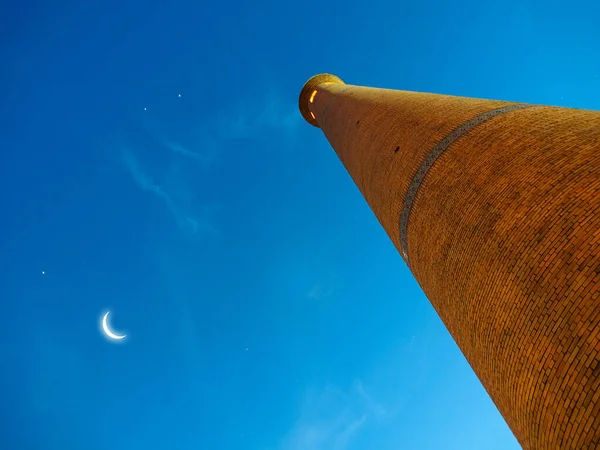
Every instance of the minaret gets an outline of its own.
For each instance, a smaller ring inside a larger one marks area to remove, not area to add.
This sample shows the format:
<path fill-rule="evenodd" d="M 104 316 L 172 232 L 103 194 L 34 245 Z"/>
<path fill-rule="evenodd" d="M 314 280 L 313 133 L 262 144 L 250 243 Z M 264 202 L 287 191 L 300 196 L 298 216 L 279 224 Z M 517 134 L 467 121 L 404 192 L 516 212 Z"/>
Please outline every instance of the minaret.
<path fill-rule="evenodd" d="M 335 75 L 323 74 L 308 79 L 301 92 L 298 105 L 305 120 L 322 130 L 424 292 L 524 449 L 600 449 L 600 112 L 348 85 Z"/>

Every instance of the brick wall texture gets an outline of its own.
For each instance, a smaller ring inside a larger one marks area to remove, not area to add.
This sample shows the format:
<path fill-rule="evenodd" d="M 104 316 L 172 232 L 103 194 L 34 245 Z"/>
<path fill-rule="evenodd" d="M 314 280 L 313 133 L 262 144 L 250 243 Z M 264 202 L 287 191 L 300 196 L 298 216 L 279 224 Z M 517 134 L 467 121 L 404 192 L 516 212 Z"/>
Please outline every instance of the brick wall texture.
<path fill-rule="evenodd" d="M 324 85 L 318 77 L 308 81 L 299 99 L 303 117 L 320 127 L 399 252 L 406 248 L 405 262 L 524 449 L 600 449 L 600 112 L 345 85 L 342 81 Z M 404 246 L 401 240 L 401 215 L 406 221 Z M 309 96 L 315 89 L 317 93 L 310 104 Z"/>

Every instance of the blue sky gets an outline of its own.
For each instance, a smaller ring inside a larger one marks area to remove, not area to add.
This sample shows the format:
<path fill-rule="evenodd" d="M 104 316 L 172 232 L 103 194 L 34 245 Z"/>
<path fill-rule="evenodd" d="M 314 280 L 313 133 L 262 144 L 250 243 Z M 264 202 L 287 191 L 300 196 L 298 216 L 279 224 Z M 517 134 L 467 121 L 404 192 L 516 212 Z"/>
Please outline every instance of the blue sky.
<path fill-rule="evenodd" d="M 320 131 L 303 122 L 296 106 L 302 84 L 313 74 L 329 71 L 354 84 L 600 110 L 599 7 L 596 2 L 569 2 L 569 10 L 556 1 L 456 2 L 330 2 L 269 1 L 214 3 L 183 1 L 37 1 L 4 3 L 2 13 L 0 135 L 0 291 L 3 325 L 0 329 L 0 448 L 45 450 L 232 449 L 285 450 L 518 449 L 518 444 Z M 117 345 L 104 339 L 99 328 L 100 315 L 110 309 L 112 327 L 129 335 Z"/>

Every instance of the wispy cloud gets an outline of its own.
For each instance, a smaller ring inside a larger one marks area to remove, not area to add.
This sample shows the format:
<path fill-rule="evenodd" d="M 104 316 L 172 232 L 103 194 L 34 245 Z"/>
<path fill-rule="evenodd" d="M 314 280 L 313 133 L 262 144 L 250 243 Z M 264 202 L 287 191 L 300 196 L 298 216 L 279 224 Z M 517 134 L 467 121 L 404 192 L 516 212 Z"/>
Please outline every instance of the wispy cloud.
<path fill-rule="evenodd" d="M 212 229 L 210 225 L 204 221 L 200 221 L 195 218 L 182 213 L 173 200 L 173 198 L 162 187 L 155 183 L 152 177 L 142 169 L 138 161 L 129 150 L 124 149 L 121 154 L 122 159 L 125 165 L 137 186 L 144 191 L 152 193 L 163 201 L 170 212 L 175 218 L 180 227 L 185 228 L 195 234 L 201 229 L 203 230 Z"/>
<path fill-rule="evenodd" d="M 167 167 L 173 172 L 169 183 L 158 184 L 134 154 L 139 154 L 134 146 L 123 148 L 120 156 L 122 161 L 139 188 L 160 198 L 181 227 L 195 234 L 204 231 L 217 231 L 203 210 L 201 212 L 190 198 L 194 197 L 192 191 L 198 191 L 197 182 L 194 189 L 180 176 L 178 180 L 173 173 L 180 173 L 176 169 L 183 159 L 197 161 L 197 165 L 188 166 L 188 171 L 207 169 L 218 157 L 231 139 L 256 139 L 281 140 L 284 147 L 290 142 L 289 138 L 301 121 L 294 99 L 284 97 L 276 87 L 270 86 L 267 90 L 253 89 L 253 96 L 223 110 L 214 109 L 207 117 L 205 107 L 201 117 L 196 116 L 190 117 L 191 125 L 187 129 L 179 122 L 180 132 L 168 132 L 164 129 L 165 122 L 148 112 L 144 117 L 143 124 L 146 136 L 151 138 L 164 153 L 173 155 Z M 255 92 L 265 92 L 260 96 L 256 97 Z"/>
<path fill-rule="evenodd" d="M 252 96 L 237 98 L 235 102 L 220 109 L 216 107 L 208 111 L 204 107 L 201 114 L 189 116 L 190 125 L 185 132 L 174 133 L 164 130 L 164 122 L 148 113 L 144 119 L 145 130 L 161 146 L 184 157 L 188 157 L 206 165 L 214 162 L 229 140 L 241 139 L 278 141 L 287 145 L 293 141 L 294 133 L 303 120 L 298 110 L 296 96 L 286 96 L 275 84 L 264 87 L 250 89 Z M 174 138 L 175 133 L 178 137 Z"/>
<path fill-rule="evenodd" d="M 272 137 L 274 132 L 280 139 L 284 140 L 292 136 L 298 126 L 303 120 L 298 111 L 297 104 L 290 98 L 285 98 L 277 89 L 252 90 L 255 96 L 240 102 L 232 112 L 217 114 L 216 125 L 219 137 L 223 139 L 238 138 L 254 138 L 267 136 L 266 132 Z M 262 96 L 256 96 L 256 92 L 265 92 Z"/>
<path fill-rule="evenodd" d="M 179 154 L 185 157 L 191 158 L 205 164 L 211 163 L 216 157 L 218 153 L 218 147 L 215 141 L 211 139 L 204 139 L 202 143 L 197 145 L 201 150 L 195 151 L 178 143 L 165 140 L 164 142 L 164 146 L 171 151 Z"/>
<path fill-rule="evenodd" d="M 317 283 L 311 288 L 307 295 L 307 297 L 317 300 L 324 299 L 333 295 L 336 290 L 339 286 L 339 278 L 334 272 L 330 272 L 325 276 Z"/>
<path fill-rule="evenodd" d="M 366 392 L 361 382 L 357 380 L 347 392 L 335 387 L 329 386 L 317 393 L 313 391 L 307 392 L 298 419 L 280 446 L 279 450 L 347 450 L 352 442 L 371 421 L 385 414 L 385 409 L 371 398 Z"/>
<path fill-rule="evenodd" d="M 323 283 L 319 283 L 306 295 L 310 298 L 316 299 L 320 299 L 328 297 L 332 295 L 334 291 L 332 287 L 328 286 Z"/>

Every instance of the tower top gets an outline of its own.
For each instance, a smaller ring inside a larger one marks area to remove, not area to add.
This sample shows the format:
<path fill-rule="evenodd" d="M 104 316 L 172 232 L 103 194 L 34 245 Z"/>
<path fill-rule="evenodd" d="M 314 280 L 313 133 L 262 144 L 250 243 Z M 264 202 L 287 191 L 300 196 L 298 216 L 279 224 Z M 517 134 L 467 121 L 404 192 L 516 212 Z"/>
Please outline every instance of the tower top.
<path fill-rule="evenodd" d="M 319 126 L 314 118 L 311 114 L 309 107 L 309 103 L 312 92 L 316 90 L 316 87 L 320 84 L 325 83 L 346 84 L 338 77 L 332 74 L 322 73 L 324 74 L 319 74 L 312 77 L 304 84 L 299 97 L 299 109 L 304 119 L 310 124 L 319 128 Z"/>

